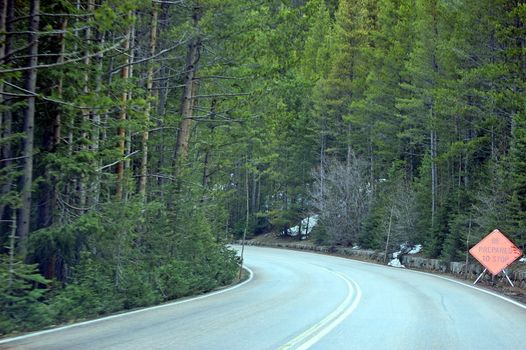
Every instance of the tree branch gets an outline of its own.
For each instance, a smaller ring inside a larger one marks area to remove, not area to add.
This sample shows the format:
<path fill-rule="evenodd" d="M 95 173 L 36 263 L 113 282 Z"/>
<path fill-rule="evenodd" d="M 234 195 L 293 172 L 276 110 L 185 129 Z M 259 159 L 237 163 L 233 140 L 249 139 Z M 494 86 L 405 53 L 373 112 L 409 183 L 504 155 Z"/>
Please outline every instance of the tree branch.
<path fill-rule="evenodd" d="M 212 79 L 218 79 L 235 80 L 247 80 L 251 78 L 247 77 L 240 77 L 224 76 L 216 75 L 212 75 L 210 76 L 204 76 L 196 77 L 195 80 Z"/>
<path fill-rule="evenodd" d="M 183 44 L 187 43 L 187 39 L 182 39 L 173 46 L 169 48 L 165 49 L 162 50 L 155 54 L 155 55 L 131 62 L 127 64 L 116 67 L 113 69 L 112 74 L 117 72 L 121 70 L 122 68 L 142 63 L 147 61 L 152 60 L 162 55 L 175 49 Z"/>
<path fill-rule="evenodd" d="M 1 92 L 1 94 L 17 97 L 36 97 L 46 101 L 64 105 L 74 108 L 79 109 L 91 109 L 89 110 L 105 109 L 105 108 L 93 106 L 80 106 L 69 102 L 53 99 L 39 94 L 33 93 L 25 89 L 4 80 L 3 79 L 2 83 L 13 88 L 26 93 L 26 95 L 10 93 L 6 92 Z"/>
<path fill-rule="evenodd" d="M 191 97 L 191 99 L 204 98 L 224 97 L 228 97 L 243 96 L 249 95 L 252 93 L 229 93 L 225 94 L 218 94 L 202 95 L 198 95 Z"/>
<path fill-rule="evenodd" d="M 168 4 L 177 5 L 184 4 L 185 1 L 183 0 L 176 1 L 160 0 L 154 0 L 151 2 L 162 4 Z"/>
<path fill-rule="evenodd" d="M 9 73 L 34 69 L 50 68 L 53 67 L 60 66 L 84 60 L 88 57 L 96 57 L 105 52 L 113 50 L 120 46 L 124 41 L 126 39 L 123 39 L 116 44 L 94 53 L 91 53 L 88 55 L 74 59 L 69 60 L 62 62 L 55 62 L 57 63 L 39 65 L 32 67 L 23 67 L 3 69 L 0 70 L 0 74 L 5 73 Z"/>
<path fill-rule="evenodd" d="M 4 91 L 0 91 L 0 94 L 3 95 L 14 97 L 20 97 L 25 98 L 32 97 L 35 95 L 21 94 L 12 93 Z"/>
<path fill-rule="evenodd" d="M 56 35 L 60 34 L 73 33 L 72 31 L 68 30 L 52 30 L 48 31 L 40 31 L 36 32 L 32 31 L 24 31 L 10 32 L 6 32 L 3 34 L 8 35 L 37 35 L 41 37 L 42 36 L 48 36 Z M 77 28 L 73 28 L 73 31 L 78 31 L 85 30 L 89 28 L 91 28 L 87 26 L 83 26 L 85 27 Z"/>
<path fill-rule="evenodd" d="M 93 17 L 94 15 L 90 13 L 88 14 L 75 14 L 59 13 L 61 14 L 46 13 L 40 12 L 39 15 L 41 17 L 69 17 L 78 18 Z M 29 19 L 32 16 L 21 16 L 7 22 L 6 24 L 10 24 Z"/>
<path fill-rule="evenodd" d="M 30 156 L 20 156 L 18 157 L 14 157 L 10 158 L 0 159 L 0 162 L 6 162 L 16 160 L 28 158 Z"/>
<path fill-rule="evenodd" d="M 10 51 L 8 54 L 2 57 L 0 57 L 0 62 L 6 62 L 7 59 L 16 54 L 19 52 L 22 52 L 28 49 L 32 44 L 33 43 L 29 43 L 15 50 Z"/>
<path fill-rule="evenodd" d="M 105 169 L 117 164 L 122 161 L 130 157 L 139 152 L 138 150 L 136 151 L 135 151 L 114 162 L 103 166 L 95 170 L 98 172 L 99 172 Z"/>

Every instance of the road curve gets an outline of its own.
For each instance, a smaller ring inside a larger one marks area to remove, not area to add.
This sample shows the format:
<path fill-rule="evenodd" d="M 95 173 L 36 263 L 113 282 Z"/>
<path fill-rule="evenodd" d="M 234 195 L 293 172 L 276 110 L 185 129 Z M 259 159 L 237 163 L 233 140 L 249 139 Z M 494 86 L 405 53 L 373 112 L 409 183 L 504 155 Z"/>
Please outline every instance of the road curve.
<path fill-rule="evenodd" d="M 211 295 L 102 319 L 51 331 L 0 341 L 1 349 L 207 349 L 280 349 L 426 349 L 526 349 L 526 306 L 456 282 L 426 274 L 310 253 L 247 246 L 244 260 L 253 273 L 252 279 L 243 285 Z"/>

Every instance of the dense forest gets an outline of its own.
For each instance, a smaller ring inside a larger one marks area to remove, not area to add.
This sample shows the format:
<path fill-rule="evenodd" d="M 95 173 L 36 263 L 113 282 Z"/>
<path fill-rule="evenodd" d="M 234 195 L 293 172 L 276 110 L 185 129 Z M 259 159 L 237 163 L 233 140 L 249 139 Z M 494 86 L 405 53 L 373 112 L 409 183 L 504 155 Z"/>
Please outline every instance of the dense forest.
<path fill-rule="evenodd" d="M 498 227 L 524 250 L 526 233 L 526 2 L 517 0 L 0 0 L 0 306 L 0 335 L 156 303 L 209 290 L 232 282 L 237 276 L 239 260 L 226 244 L 234 239 L 272 231 L 284 234 L 308 215 L 319 215 L 319 224 L 309 237 L 319 244 L 355 246 L 378 249 L 403 243 L 422 243 L 428 256 L 455 261 L 485 234 Z"/>

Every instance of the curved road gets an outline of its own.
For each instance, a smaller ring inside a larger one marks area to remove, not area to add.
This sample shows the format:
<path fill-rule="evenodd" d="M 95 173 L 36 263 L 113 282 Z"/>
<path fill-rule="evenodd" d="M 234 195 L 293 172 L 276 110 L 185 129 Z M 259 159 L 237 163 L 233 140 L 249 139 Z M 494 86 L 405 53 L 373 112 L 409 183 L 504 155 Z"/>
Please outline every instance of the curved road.
<path fill-rule="evenodd" d="M 253 247 L 246 247 L 245 262 L 253 273 L 252 278 L 244 284 L 208 295 L 52 330 L 0 341 L 0 348 L 11 349 L 224 349 L 361 349 L 463 349 L 526 349 L 526 306 L 463 284 L 427 274 L 310 253 Z"/>

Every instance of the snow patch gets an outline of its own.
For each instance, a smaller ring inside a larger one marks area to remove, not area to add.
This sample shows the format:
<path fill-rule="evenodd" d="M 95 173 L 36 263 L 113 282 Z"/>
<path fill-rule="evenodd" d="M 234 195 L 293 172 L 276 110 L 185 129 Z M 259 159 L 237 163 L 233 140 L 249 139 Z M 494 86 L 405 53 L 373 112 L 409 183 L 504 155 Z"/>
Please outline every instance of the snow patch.
<path fill-rule="evenodd" d="M 301 236 L 306 236 L 310 234 L 312 230 L 317 224 L 319 217 L 318 215 L 314 215 L 306 218 L 301 221 L 301 224 L 302 225 L 295 226 L 289 229 L 289 235 L 292 236 L 296 236 L 299 234 L 303 235 Z M 300 227 L 301 226 L 301 233 L 300 231 Z"/>
<path fill-rule="evenodd" d="M 526 257 L 524 257 L 520 259 L 519 258 L 519 262 L 521 262 L 526 263 Z"/>
<path fill-rule="evenodd" d="M 405 266 L 401 264 L 400 260 L 399 259 L 395 257 L 395 258 L 391 260 L 388 264 L 390 266 L 400 268 L 405 268 Z"/>
<path fill-rule="evenodd" d="M 422 247 L 423 248 L 421 244 L 418 244 L 414 246 L 408 253 L 409 254 L 417 254 L 422 251 Z"/>
<path fill-rule="evenodd" d="M 397 257 L 401 254 L 417 254 L 422 251 L 423 247 L 421 244 L 412 245 L 406 244 L 408 243 L 404 243 L 400 245 L 400 250 L 397 252 L 393 253 L 393 257 Z"/>
<path fill-rule="evenodd" d="M 422 251 L 422 247 L 423 248 L 421 244 L 416 244 L 418 245 L 411 246 L 406 243 L 400 245 L 400 250 L 392 254 L 393 259 L 387 264 L 390 266 L 401 268 L 405 268 L 405 267 L 401 262 L 399 258 L 399 256 L 403 255 L 404 254 L 416 254 Z"/>

